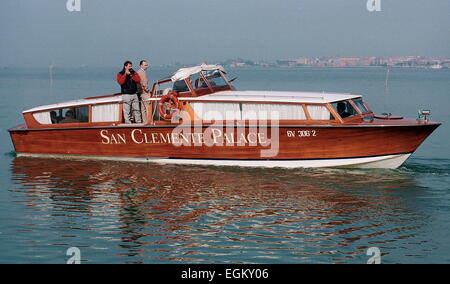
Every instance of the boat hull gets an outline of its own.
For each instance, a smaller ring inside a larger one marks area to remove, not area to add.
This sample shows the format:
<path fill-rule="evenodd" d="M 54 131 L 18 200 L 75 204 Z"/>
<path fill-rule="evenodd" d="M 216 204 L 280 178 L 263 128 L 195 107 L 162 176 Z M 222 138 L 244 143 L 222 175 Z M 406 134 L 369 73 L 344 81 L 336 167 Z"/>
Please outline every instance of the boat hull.
<path fill-rule="evenodd" d="M 382 168 L 387 168 L 394 169 L 400 167 L 413 153 L 407 154 L 387 155 L 383 156 L 336 159 L 322 159 L 300 160 L 238 160 L 188 159 L 166 158 L 148 158 L 126 157 L 114 156 L 110 157 L 106 156 L 90 156 L 76 155 L 54 154 L 17 153 L 17 156 L 22 157 L 47 158 L 72 159 L 110 160 L 113 161 L 140 162 L 145 162 L 161 164 L 195 165 L 208 166 L 224 166 L 247 167 L 276 168 L 312 168 L 329 167 Z"/>
<path fill-rule="evenodd" d="M 169 164 L 187 164 L 225 166 L 298 168 L 303 167 L 350 167 L 373 168 L 396 168 L 402 165 L 420 145 L 439 125 L 437 122 L 427 124 L 360 126 L 308 126 L 296 125 L 260 127 L 242 126 L 225 127 L 227 126 L 179 127 L 171 126 L 115 127 L 64 129 L 29 130 L 21 128 L 9 129 L 17 156 L 71 158 L 133 161 Z"/>

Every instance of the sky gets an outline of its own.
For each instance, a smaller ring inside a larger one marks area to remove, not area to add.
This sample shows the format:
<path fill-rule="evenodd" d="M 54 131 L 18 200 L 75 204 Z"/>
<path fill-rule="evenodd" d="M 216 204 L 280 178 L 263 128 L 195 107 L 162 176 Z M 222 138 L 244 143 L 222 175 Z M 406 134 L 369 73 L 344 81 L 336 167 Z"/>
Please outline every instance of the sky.
<path fill-rule="evenodd" d="M 172 64 L 176 62 L 185 63 L 217 62 L 230 58 L 242 58 L 260 61 L 273 61 L 279 59 L 302 57 L 360 56 L 377 56 L 381 57 L 411 55 L 430 57 L 450 58 L 450 0 L 378 0 L 381 4 L 381 11 L 369 12 L 367 8 L 367 0 L 143 0 L 79 0 L 81 11 L 68 12 L 66 0 L 0 0 L 0 67 L 40 67 L 52 64 L 63 67 L 97 66 L 106 67 L 121 65 L 125 60 L 147 59 L 154 65 Z"/>

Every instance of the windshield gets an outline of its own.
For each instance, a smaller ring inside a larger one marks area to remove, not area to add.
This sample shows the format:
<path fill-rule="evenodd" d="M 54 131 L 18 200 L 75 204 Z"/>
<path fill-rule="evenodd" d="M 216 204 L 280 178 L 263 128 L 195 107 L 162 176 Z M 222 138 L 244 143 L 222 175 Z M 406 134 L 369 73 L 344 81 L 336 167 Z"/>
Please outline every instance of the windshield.
<path fill-rule="evenodd" d="M 211 87 L 219 87 L 226 86 L 228 85 L 226 81 L 224 79 L 221 74 L 218 70 L 215 70 L 211 71 L 202 71 L 202 72 L 204 76 L 208 81 L 210 83 Z"/>
<path fill-rule="evenodd" d="M 369 112 L 369 111 L 365 104 L 361 98 L 357 98 L 359 99 L 353 99 L 353 101 L 359 110 L 363 113 Z"/>
<path fill-rule="evenodd" d="M 197 74 L 193 74 L 190 79 L 192 84 L 193 89 L 199 89 L 208 88 L 208 86 L 205 81 L 200 75 L 198 72 Z"/>

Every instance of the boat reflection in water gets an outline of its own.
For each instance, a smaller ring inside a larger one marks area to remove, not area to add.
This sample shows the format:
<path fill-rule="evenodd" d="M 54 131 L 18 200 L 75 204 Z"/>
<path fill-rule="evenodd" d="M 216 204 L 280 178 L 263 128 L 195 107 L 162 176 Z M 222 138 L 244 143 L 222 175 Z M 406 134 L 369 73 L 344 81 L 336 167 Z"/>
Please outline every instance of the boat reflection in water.
<path fill-rule="evenodd" d="M 368 259 L 364 251 L 375 244 L 388 256 L 389 250 L 414 238 L 423 218 L 416 208 L 403 201 L 399 192 L 407 191 L 410 198 L 421 190 L 410 175 L 397 170 L 377 170 L 305 169 L 300 170 L 256 169 L 200 167 L 97 161 L 86 161 L 28 158 L 14 158 L 12 165 L 13 180 L 16 184 L 16 202 L 23 205 L 23 210 L 34 210 L 28 222 L 29 230 L 19 232 L 24 240 L 32 239 L 34 230 L 52 231 L 54 246 L 82 246 L 84 262 L 176 262 L 239 263 L 364 262 Z"/>

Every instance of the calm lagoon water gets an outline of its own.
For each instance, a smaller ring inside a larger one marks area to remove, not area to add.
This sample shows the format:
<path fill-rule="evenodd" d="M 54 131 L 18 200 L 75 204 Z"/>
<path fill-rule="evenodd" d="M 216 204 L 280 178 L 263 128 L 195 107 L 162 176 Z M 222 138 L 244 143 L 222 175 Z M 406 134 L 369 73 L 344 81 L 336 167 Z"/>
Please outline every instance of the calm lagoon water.
<path fill-rule="evenodd" d="M 134 163 L 16 158 L 7 131 L 9 127 L 22 123 L 21 111 L 39 105 L 118 92 L 118 87 L 114 81 L 115 69 L 65 69 L 55 68 L 53 85 L 49 84 L 48 69 L 0 69 L 0 120 L 2 128 L 0 135 L 0 263 L 64 263 L 70 258 L 66 254 L 67 248 L 76 247 L 81 251 L 82 263 L 366 263 L 369 258 L 365 253 L 369 247 L 378 247 L 382 254 L 381 263 L 450 263 L 450 136 L 450 70 L 391 69 L 388 88 L 384 86 L 386 70 L 379 68 L 329 69 L 312 68 L 296 69 L 230 69 L 228 77 L 238 77 L 234 84 L 240 90 L 293 90 L 345 92 L 362 94 L 374 111 L 415 117 L 419 108 L 432 109 L 432 120 L 444 122 L 401 169 L 391 170 L 300 169 L 296 170 L 222 167 L 170 166 Z M 149 72 L 151 80 L 162 78 L 174 71 L 170 69 L 154 69 Z"/>

